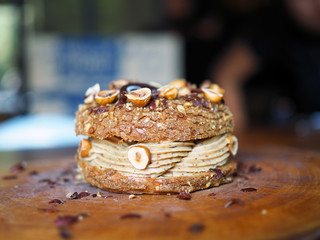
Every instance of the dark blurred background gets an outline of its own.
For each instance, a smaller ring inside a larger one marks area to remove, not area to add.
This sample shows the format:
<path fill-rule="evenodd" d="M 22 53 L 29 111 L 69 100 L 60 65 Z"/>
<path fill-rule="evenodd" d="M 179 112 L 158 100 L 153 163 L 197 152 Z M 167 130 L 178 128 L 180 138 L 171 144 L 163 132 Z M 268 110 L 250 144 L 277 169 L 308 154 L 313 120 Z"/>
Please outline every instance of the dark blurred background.
<path fill-rule="evenodd" d="M 320 4 L 320 0 L 214 0 L 53 0 L 0 0 L 0 121 L 27 114 L 57 113 L 72 117 L 86 89 L 97 81 L 103 86 L 108 86 L 108 82 L 118 78 L 131 78 L 143 81 L 154 81 L 166 84 L 176 78 L 184 78 L 199 85 L 206 79 L 219 83 L 226 91 L 225 99 L 235 116 L 237 132 L 243 131 L 254 126 L 293 127 L 298 134 L 305 135 L 320 129 Z"/>

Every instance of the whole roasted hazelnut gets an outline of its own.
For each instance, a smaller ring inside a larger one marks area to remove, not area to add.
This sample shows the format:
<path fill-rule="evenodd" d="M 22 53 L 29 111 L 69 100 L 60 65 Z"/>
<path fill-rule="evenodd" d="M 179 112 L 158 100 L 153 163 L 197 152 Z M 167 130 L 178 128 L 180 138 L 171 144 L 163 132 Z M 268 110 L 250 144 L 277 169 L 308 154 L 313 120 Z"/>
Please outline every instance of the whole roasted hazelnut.
<path fill-rule="evenodd" d="M 105 105 L 109 103 L 113 103 L 115 101 L 119 94 L 119 90 L 103 90 L 105 91 L 101 91 L 95 95 L 95 99 L 99 105 Z"/>
<path fill-rule="evenodd" d="M 151 90 L 148 88 L 140 88 L 142 89 L 133 90 L 126 94 L 126 97 L 135 105 L 139 107 L 143 107 L 147 105 L 149 102 L 151 98 Z"/>

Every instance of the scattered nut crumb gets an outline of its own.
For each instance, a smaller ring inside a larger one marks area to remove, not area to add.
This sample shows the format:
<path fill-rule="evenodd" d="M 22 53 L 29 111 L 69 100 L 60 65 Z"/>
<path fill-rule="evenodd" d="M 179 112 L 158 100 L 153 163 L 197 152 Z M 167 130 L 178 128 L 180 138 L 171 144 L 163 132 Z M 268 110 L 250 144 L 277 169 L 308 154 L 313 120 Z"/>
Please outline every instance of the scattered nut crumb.
<path fill-rule="evenodd" d="M 131 218 L 140 219 L 142 216 L 140 214 L 130 213 L 131 214 L 126 214 L 121 216 L 121 219 L 127 219 Z"/>
<path fill-rule="evenodd" d="M 90 192 L 89 194 L 86 190 L 86 192 L 80 192 L 78 195 L 79 199 L 80 198 L 86 197 L 90 195 Z"/>
<path fill-rule="evenodd" d="M 29 173 L 30 176 L 38 175 L 38 171 L 34 170 L 30 172 Z"/>
<path fill-rule="evenodd" d="M 73 224 L 77 222 L 78 222 L 78 216 L 64 215 L 63 216 L 59 216 L 55 219 L 55 223 L 58 228 L 63 228 L 68 227 Z"/>
<path fill-rule="evenodd" d="M 62 204 L 65 202 L 63 201 L 62 201 L 59 199 L 52 199 L 54 200 L 50 200 L 49 203 L 49 204 L 53 203 Z"/>
<path fill-rule="evenodd" d="M 86 217 L 92 216 L 90 214 L 84 213 L 80 213 L 82 214 L 78 214 L 78 220 L 80 220 L 80 221 L 84 219 Z"/>
<path fill-rule="evenodd" d="M 224 176 L 220 169 L 216 168 L 217 169 L 210 168 L 209 171 L 216 173 L 217 179 L 218 180 Z"/>
<path fill-rule="evenodd" d="M 6 176 L 3 176 L 2 179 L 5 180 L 10 180 L 17 179 L 17 176 L 15 175 L 10 175 Z"/>
<path fill-rule="evenodd" d="M 59 228 L 59 235 L 61 238 L 68 239 L 72 237 L 72 235 L 69 229 L 65 228 L 61 228 L 60 230 Z"/>
<path fill-rule="evenodd" d="M 267 214 L 267 210 L 266 209 L 262 209 L 261 213 L 262 215 L 266 215 Z"/>
<path fill-rule="evenodd" d="M 203 224 L 199 223 L 198 224 L 194 224 L 189 227 L 188 230 L 191 232 L 195 233 L 199 233 L 203 231 L 205 227 Z"/>
<path fill-rule="evenodd" d="M 244 205 L 244 202 L 239 199 L 234 199 L 236 198 L 232 199 L 225 204 L 224 207 L 227 208 L 230 206 L 235 204 Z"/>
<path fill-rule="evenodd" d="M 66 194 L 66 197 L 69 199 L 77 199 L 78 197 L 78 193 L 76 192 L 72 193 L 70 192 Z"/>
<path fill-rule="evenodd" d="M 183 200 L 191 200 L 191 194 L 189 192 L 185 191 L 183 192 L 182 190 L 177 197 L 178 199 Z"/>
<path fill-rule="evenodd" d="M 99 192 L 97 192 L 97 197 L 102 197 L 102 194 Z"/>
<path fill-rule="evenodd" d="M 241 191 L 244 192 L 255 192 L 258 190 L 255 188 L 250 187 L 248 188 L 242 188 Z"/>
<path fill-rule="evenodd" d="M 82 179 L 81 174 L 77 174 L 75 177 L 76 180 L 81 180 Z"/>
<path fill-rule="evenodd" d="M 27 166 L 27 163 L 25 162 L 21 162 L 11 167 L 10 172 L 15 174 L 21 172 L 25 170 Z"/>
<path fill-rule="evenodd" d="M 70 227 L 85 217 L 91 216 L 89 214 L 83 213 L 82 214 L 74 215 L 66 215 L 58 216 L 54 221 L 55 224 L 59 231 L 59 233 L 60 237 L 65 238 L 71 238 L 72 236 L 71 232 L 70 231 Z"/>
<path fill-rule="evenodd" d="M 213 197 L 217 196 L 216 195 L 215 193 L 211 193 L 209 194 L 208 195 L 208 196 Z"/>
<path fill-rule="evenodd" d="M 130 194 L 128 198 L 130 199 L 134 199 L 136 196 L 133 194 L 131 194 L 131 196 Z"/>
<path fill-rule="evenodd" d="M 52 208 L 38 208 L 38 210 L 43 212 L 50 213 L 54 213 L 59 212 L 59 210 Z"/>

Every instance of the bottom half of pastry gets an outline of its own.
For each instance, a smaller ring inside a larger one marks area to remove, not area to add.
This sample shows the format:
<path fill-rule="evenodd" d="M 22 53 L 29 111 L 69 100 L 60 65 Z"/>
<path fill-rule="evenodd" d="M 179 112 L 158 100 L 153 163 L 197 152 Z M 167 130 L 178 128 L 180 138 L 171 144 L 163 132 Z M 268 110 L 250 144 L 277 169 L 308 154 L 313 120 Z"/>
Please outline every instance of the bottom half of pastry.
<path fill-rule="evenodd" d="M 223 184 L 232 181 L 233 174 L 236 170 L 236 163 L 231 159 L 230 155 L 236 155 L 238 144 L 237 138 L 229 133 L 199 141 L 181 142 L 139 143 L 128 143 L 116 138 L 112 138 L 103 140 L 93 139 L 84 140 L 86 147 L 80 145 L 76 159 L 78 164 L 78 168 L 83 178 L 87 183 L 107 191 L 123 193 L 148 194 L 157 194 L 178 193 L 182 191 L 191 192 Z M 136 164 L 136 157 L 141 161 Z"/>

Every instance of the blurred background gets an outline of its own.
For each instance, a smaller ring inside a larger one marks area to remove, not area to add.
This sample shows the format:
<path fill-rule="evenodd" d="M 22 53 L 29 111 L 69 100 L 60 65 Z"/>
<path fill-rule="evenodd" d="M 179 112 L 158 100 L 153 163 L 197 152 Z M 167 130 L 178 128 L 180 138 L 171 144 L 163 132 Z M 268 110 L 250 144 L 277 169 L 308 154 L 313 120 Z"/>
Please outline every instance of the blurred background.
<path fill-rule="evenodd" d="M 320 0 L 314 0 L 200 0 L 6 0 L 0 0 L 0 150 L 20 150 L 76 146 L 79 140 L 74 135 L 74 114 L 87 88 L 99 82 L 102 88 L 107 88 L 109 82 L 119 78 L 126 78 L 148 82 L 152 81 L 166 84 L 176 78 L 184 78 L 199 85 L 207 79 L 220 84 L 226 91 L 225 100 L 234 114 L 238 133 L 249 131 L 257 127 L 292 128 L 298 136 L 306 136 L 320 131 Z"/>

